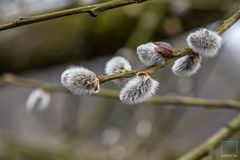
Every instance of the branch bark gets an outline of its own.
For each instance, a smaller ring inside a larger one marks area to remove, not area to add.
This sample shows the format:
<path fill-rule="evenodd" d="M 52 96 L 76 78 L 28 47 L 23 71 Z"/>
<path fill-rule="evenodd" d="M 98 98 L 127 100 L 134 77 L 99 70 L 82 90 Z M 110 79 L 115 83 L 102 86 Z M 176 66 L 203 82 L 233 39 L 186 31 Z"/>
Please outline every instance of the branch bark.
<path fill-rule="evenodd" d="M 43 14 L 41 14 L 29 17 L 20 17 L 14 21 L 6 24 L 0 25 L 0 31 L 7 30 L 12 28 L 16 28 L 22 26 L 35 23 L 49 20 L 72 15 L 77 14 L 85 13 L 89 13 L 91 16 L 95 17 L 102 12 L 108 10 L 132 4 L 140 3 L 149 0 L 112 0 L 112 1 L 96 4 L 88 5 L 70 9 L 63 10 L 55 12 Z"/>
<path fill-rule="evenodd" d="M 181 96 L 177 97 L 169 96 L 154 96 L 147 102 L 152 104 L 161 105 L 182 105 L 190 107 L 194 106 L 197 107 L 203 107 L 211 109 L 213 108 L 220 109 L 231 109 L 240 110 L 240 101 L 233 100 L 229 99 L 225 100 L 215 100 L 198 98 L 194 98 Z M 50 92 L 57 92 L 70 93 L 69 91 L 60 85 L 56 84 L 53 84 L 35 80 L 20 77 L 10 74 L 6 74 L 0 77 L 0 83 L 6 83 L 24 87 L 33 88 L 40 88 Z M 107 98 L 118 99 L 118 95 L 119 95 L 118 91 L 109 89 L 102 89 L 100 90 L 102 91 L 94 96 L 99 96 Z"/>
<path fill-rule="evenodd" d="M 240 9 L 238 9 L 232 16 L 227 19 L 223 21 L 222 26 L 221 24 L 218 28 L 217 26 L 216 32 L 219 32 L 217 33 L 222 34 L 236 22 L 240 19 Z"/>
<path fill-rule="evenodd" d="M 189 55 L 193 53 L 191 49 L 189 48 L 184 48 L 180 49 L 174 49 L 174 54 L 175 56 L 171 58 L 166 58 L 161 64 L 143 68 L 129 71 L 127 71 L 123 73 L 116 74 L 110 75 L 102 75 L 98 76 L 100 80 L 100 83 L 104 83 L 108 81 L 110 81 L 116 79 L 123 78 L 127 78 L 132 77 L 136 75 L 136 73 L 141 72 L 150 72 L 148 73 L 153 74 L 159 70 L 159 69 L 164 67 L 169 64 L 173 62 L 177 59 L 185 55 L 189 54 Z"/>
<path fill-rule="evenodd" d="M 234 135 L 240 128 L 240 114 L 237 115 L 237 116 L 230 121 L 228 123 L 226 126 L 222 128 L 209 138 L 203 143 L 198 146 L 185 155 L 178 159 L 181 160 L 197 160 L 202 158 L 208 155 L 211 151 L 219 146 L 221 142 L 222 141 L 227 139 Z"/>

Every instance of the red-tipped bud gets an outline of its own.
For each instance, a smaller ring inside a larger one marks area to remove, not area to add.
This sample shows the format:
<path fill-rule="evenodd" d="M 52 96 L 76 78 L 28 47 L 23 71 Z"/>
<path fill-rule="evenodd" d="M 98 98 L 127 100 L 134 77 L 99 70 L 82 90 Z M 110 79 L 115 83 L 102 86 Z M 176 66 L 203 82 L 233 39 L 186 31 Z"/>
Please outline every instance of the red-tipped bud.
<path fill-rule="evenodd" d="M 173 57 L 174 55 L 173 48 L 170 44 L 166 42 L 161 42 L 161 41 L 159 42 L 154 42 L 154 43 L 157 47 L 155 48 L 156 52 L 158 52 L 160 54 L 164 57 Z"/>

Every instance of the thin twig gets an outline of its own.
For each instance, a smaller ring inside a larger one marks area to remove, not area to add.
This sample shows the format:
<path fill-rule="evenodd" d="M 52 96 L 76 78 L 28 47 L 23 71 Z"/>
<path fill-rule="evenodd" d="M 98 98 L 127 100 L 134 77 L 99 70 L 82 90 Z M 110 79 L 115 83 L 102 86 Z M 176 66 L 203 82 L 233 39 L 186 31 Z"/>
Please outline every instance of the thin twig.
<path fill-rule="evenodd" d="M 222 34 L 229 28 L 237 21 L 240 19 L 240 9 L 236 11 L 232 16 L 227 19 L 223 21 L 223 24 L 219 26 L 216 30 L 219 34 Z"/>
<path fill-rule="evenodd" d="M 113 1 L 105 2 L 97 4 L 88 5 L 75 8 L 63 10 L 60 11 L 43 14 L 41 14 L 29 17 L 20 17 L 14 21 L 6 24 L 0 25 L 0 31 L 7 30 L 12 28 L 16 28 L 22 26 L 39 22 L 46 21 L 51 19 L 55 19 L 61 17 L 63 17 L 71 15 L 84 13 L 88 13 L 92 16 L 95 17 L 102 12 L 108 10 L 132 4 L 139 3 L 146 1 L 149 1 L 147 0 L 111 0 Z"/>
<path fill-rule="evenodd" d="M 240 128 L 240 114 L 237 115 L 237 116 L 230 121 L 229 122 L 226 126 L 222 128 L 209 138 L 203 143 L 198 146 L 189 152 L 185 155 L 178 159 L 181 160 L 197 160 L 202 158 L 208 155 L 211 151 L 219 146 L 221 142 L 222 141 L 227 139 L 234 135 Z"/>
<path fill-rule="evenodd" d="M 182 105 L 192 107 L 192 106 L 196 106 L 208 108 L 225 109 L 232 109 L 239 110 L 240 108 L 240 102 L 235 100 L 228 99 L 224 100 L 215 100 L 198 98 L 194 98 L 181 96 L 177 97 L 171 96 L 154 96 L 147 102 L 152 104 L 161 105 Z M 36 80 L 29 79 L 20 77 L 10 74 L 6 74 L 0 77 L 0 83 L 5 83 L 12 84 L 24 87 L 33 88 L 40 88 L 50 92 L 58 92 L 71 93 L 59 84 L 53 84 Z M 95 96 L 99 96 L 107 98 L 111 98 L 115 99 L 118 98 L 119 93 L 115 90 L 109 89 L 101 89 L 101 92 Z"/>

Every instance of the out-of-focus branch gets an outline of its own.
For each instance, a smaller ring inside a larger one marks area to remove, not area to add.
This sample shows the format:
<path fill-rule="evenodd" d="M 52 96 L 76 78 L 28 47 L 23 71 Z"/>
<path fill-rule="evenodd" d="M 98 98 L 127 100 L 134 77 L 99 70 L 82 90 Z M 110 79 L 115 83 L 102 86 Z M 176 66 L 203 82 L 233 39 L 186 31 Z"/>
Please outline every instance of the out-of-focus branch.
<path fill-rule="evenodd" d="M 144 71 L 148 72 L 152 74 L 154 73 L 165 66 L 173 62 L 180 57 L 190 54 L 193 54 L 192 50 L 189 48 L 183 48 L 181 49 L 174 49 L 174 57 L 170 58 L 166 58 L 164 62 L 162 64 L 156 65 L 149 67 L 135 70 L 129 71 L 123 73 L 110 75 L 105 75 L 99 76 L 100 80 L 101 84 L 102 83 L 112 80 L 122 78 L 126 78 L 131 77 L 136 75 L 136 73 Z M 225 20 L 223 22 L 220 26 L 217 27 L 216 32 L 218 32 L 220 34 L 224 33 L 227 29 L 231 27 L 235 22 L 239 20 L 240 16 L 240 10 L 237 10 L 232 16 Z"/>
<path fill-rule="evenodd" d="M 125 44 L 125 47 L 135 47 L 135 46 L 144 42 L 150 41 L 152 38 L 152 37 L 159 26 L 160 25 L 161 25 L 166 13 L 167 13 L 169 4 L 169 1 L 150 1 L 152 2 L 145 5 L 141 12 L 141 14 L 138 20 L 138 22 L 131 34 L 128 38 Z M 146 25 L 142 25 L 145 23 L 146 23 L 146 19 L 151 19 L 151 23 L 146 27 Z M 161 10 L 161 12 L 158 11 Z"/>
<path fill-rule="evenodd" d="M 229 122 L 226 126 L 222 128 L 209 138 L 203 143 L 198 146 L 188 153 L 180 158 L 178 159 L 181 160 L 195 160 L 200 159 L 206 156 L 214 149 L 219 146 L 222 140 L 225 140 L 229 138 L 235 134 L 240 128 L 240 114 L 239 114 Z"/>
<path fill-rule="evenodd" d="M 238 101 L 229 99 L 225 100 L 214 100 L 198 98 L 185 97 L 181 96 L 177 97 L 169 96 L 154 96 L 147 102 L 152 103 L 158 105 L 174 105 L 195 106 L 199 106 L 208 108 L 227 109 L 234 109 L 239 110 L 240 108 L 240 102 Z M 5 83 L 12 84 L 24 87 L 35 88 L 39 88 L 52 92 L 60 92 L 71 93 L 63 87 L 61 85 L 48 83 L 30 79 L 24 78 L 19 77 L 11 74 L 6 74 L 0 77 L 0 83 Z M 109 89 L 101 89 L 101 93 L 95 95 L 107 98 L 114 98 L 114 99 L 118 98 L 118 91 Z"/>
<path fill-rule="evenodd" d="M 216 30 L 219 34 L 222 34 L 236 22 L 240 19 L 240 9 L 236 11 L 232 16 L 225 20 L 223 22 Z"/>
<path fill-rule="evenodd" d="M 16 139 L 12 137 L 3 136 L 5 137 L 0 137 L 0 149 L 1 153 L 0 155 L 0 159 L 6 159 L 13 160 L 17 159 L 32 160 L 30 159 L 39 160 L 68 160 L 91 159 L 106 160 L 108 155 L 108 150 L 102 148 L 96 147 L 95 148 L 86 146 L 77 148 L 75 147 L 73 152 L 73 146 L 63 143 L 59 143 L 56 145 L 53 144 L 49 145 L 45 145 L 37 143 L 27 143 L 19 139 Z"/>
<path fill-rule="evenodd" d="M 59 11 L 55 12 L 37 15 L 29 17 L 20 17 L 16 20 L 12 22 L 6 24 L 0 25 L 0 31 L 7 30 L 12 28 L 16 28 L 22 26 L 34 23 L 45 21 L 52 19 L 57 19 L 55 18 L 63 17 L 71 15 L 84 13 L 88 13 L 92 16 L 95 17 L 102 12 L 108 10 L 132 4 L 139 3 L 146 1 L 149 1 L 147 0 L 112 0 L 112 1 L 96 4 L 88 5 L 80 7 L 69 9 Z"/>

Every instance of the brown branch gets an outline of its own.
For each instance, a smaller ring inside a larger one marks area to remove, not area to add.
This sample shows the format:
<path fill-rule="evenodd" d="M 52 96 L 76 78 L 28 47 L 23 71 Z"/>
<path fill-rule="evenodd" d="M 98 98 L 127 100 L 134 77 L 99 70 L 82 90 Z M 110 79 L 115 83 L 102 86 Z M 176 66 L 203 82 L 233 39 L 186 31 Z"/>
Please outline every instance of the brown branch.
<path fill-rule="evenodd" d="M 20 17 L 14 21 L 6 24 L 0 25 L 0 31 L 7 30 L 12 28 L 16 28 L 22 26 L 35 23 L 49 20 L 72 15 L 77 14 L 85 13 L 89 13 L 90 15 L 95 17 L 102 12 L 108 10 L 132 4 L 140 3 L 149 0 L 111 0 L 113 1 L 105 2 L 97 4 L 88 5 L 75 8 L 63 10 L 55 12 L 43 14 L 41 14 L 29 17 Z"/>
<path fill-rule="evenodd" d="M 182 105 L 192 107 L 192 106 L 196 106 L 203 107 L 211 109 L 211 108 L 222 109 L 232 109 L 239 110 L 240 108 L 240 102 L 238 101 L 229 99 L 225 100 L 216 100 L 197 98 L 185 97 L 181 96 L 177 97 L 169 96 L 154 96 L 147 102 L 152 104 L 161 105 Z M 0 77 L 0 83 L 4 83 L 11 84 L 24 87 L 33 88 L 40 88 L 50 92 L 58 92 L 71 93 L 59 84 L 53 84 L 31 79 L 23 78 L 10 74 L 6 74 Z M 109 89 L 101 89 L 100 93 L 95 95 L 95 96 L 99 96 L 107 98 L 117 99 L 119 94 L 118 95 L 118 91 L 113 90 Z"/>

